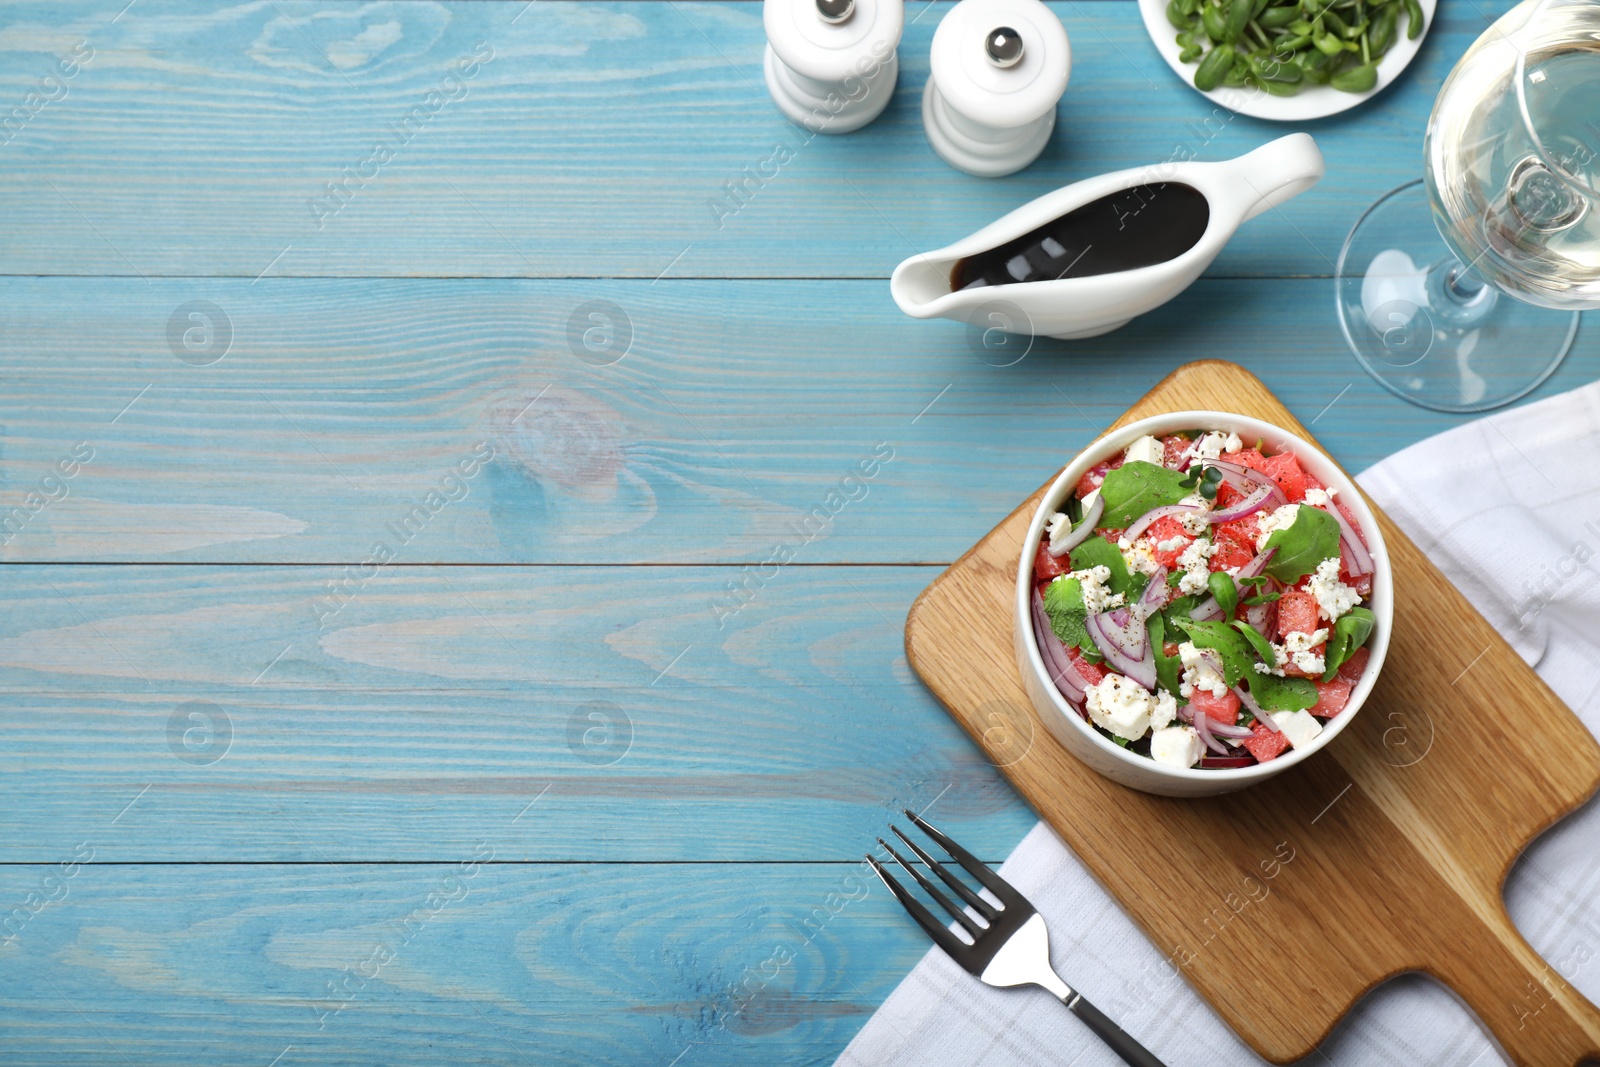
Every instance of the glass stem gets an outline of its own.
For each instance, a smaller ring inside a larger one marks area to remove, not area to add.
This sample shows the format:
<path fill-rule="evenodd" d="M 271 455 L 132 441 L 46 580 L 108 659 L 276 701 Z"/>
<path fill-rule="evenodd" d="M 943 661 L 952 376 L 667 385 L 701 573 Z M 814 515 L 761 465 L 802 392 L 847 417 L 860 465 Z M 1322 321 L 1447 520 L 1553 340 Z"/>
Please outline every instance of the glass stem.
<path fill-rule="evenodd" d="M 1453 256 L 1436 264 L 1428 273 L 1427 288 L 1432 298 L 1429 302 L 1435 314 L 1441 321 L 1458 328 L 1471 328 L 1489 317 L 1498 301 L 1499 292 L 1471 271 L 1469 267 Z"/>

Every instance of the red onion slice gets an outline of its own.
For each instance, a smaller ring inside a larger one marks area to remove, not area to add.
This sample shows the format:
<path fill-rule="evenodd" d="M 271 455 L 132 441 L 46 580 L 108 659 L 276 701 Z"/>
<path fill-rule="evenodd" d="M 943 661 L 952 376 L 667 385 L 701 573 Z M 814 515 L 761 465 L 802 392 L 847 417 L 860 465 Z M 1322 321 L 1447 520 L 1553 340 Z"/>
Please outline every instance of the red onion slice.
<path fill-rule="evenodd" d="M 1242 519 L 1262 510 L 1274 493 L 1276 487 L 1258 486 L 1248 496 L 1225 509 L 1211 512 L 1207 521 L 1213 525 Z"/>
<path fill-rule="evenodd" d="M 1260 706 L 1249 692 L 1241 685 L 1232 687 L 1232 692 L 1240 699 L 1242 704 L 1253 714 L 1256 720 L 1273 733 L 1281 732 L 1280 728 Z"/>
<path fill-rule="evenodd" d="M 1087 628 L 1094 643 L 1104 656 L 1108 664 L 1148 690 L 1156 689 L 1157 679 L 1154 659 L 1149 654 L 1147 635 L 1140 626 L 1137 634 L 1118 628 L 1106 614 L 1092 614 L 1087 617 Z"/>
<path fill-rule="evenodd" d="M 1253 732 L 1249 727 L 1211 722 L 1209 726 L 1210 731 L 1217 737 L 1226 739 L 1241 738 L 1247 738 L 1253 736 Z"/>
<path fill-rule="evenodd" d="M 1229 771 L 1246 766 L 1256 766 L 1256 758 L 1251 755 L 1203 755 L 1198 764 L 1203 771 Z"/>
<path fill-rule="evenodd" d="M 1055 634 L 1043 605 L 1042 597 L 1036 588 L 1032 600 L 1032 615 L 1036 641 L 1048 673 L 1061 693 L 1075 708 L 1081 706 L 1085 698 L 1088 682 L 1079 673 L 1073 665 L 1064 643 Z"/>
<path fill-rule="evenodd" d="M 1154 508 L 1138 518 L 1124 531 L 1123 538 L 1130 543 L 1138 538 L 1153 523 L 1164 517 L 1186 514 L 1201 510 L 1198 506 L 1175 504 Z"/>
<path fill-rule="evenodd" d="M 1217 459 L 1202 460 L 1202 466 L 1214 466 L 1222 472 L 1225 480 L 1236 489 L 1243 491 L 1245 484 L 1253 486 L 1267 485 L 1276 488 L 1276 482 L 1269 476 L 1264 473 L 1234 462 Z"/>
<path fill-rule="evenodd" d="M 1353 576 L 1361 576 L 1372 572 L 1374 568 L 1373 560 L 1369 551 L 1354 526 L 1345 516 L 1337 505 L 1331 502 L 1326 509 L 1337 521 L 1341 531 L 1341 548 L 1348 557 L 1348 571 Z"/>
<path fill-rule="evenodd" d="M 1248 563 L 1241 567 L 1234 577 L 1241 581 L 1247 578 L 1259 577 L 1264 571 L 1271 558 L 1276 553 L 1276 547 L 1261 552 Z M 1215 597 L 1209 596 L 1191 609 L 1190 618 L 1196 621 L 1210 621 L 1221 620 L 1224 614 Z"/>
<path fill-rule="evenodd" d="M 1167 583 L 1169 572 L 1164 566 L 1159 571 L 1151 576 L 1136 606 L 1137 612 L 1147 618 L 1166 604 L 1170 597 L 1170 588 Z"/>
<path fill-rule="evenodd" d="M 1098 493 L 1081 522 L 1060 538 L 1051 538 L 1047 550 L 1053 558 L 1059 558 L 1089 538 L 1093 533 L 1106 508 L 1103 499 Z"/>
<path fill-rule="evenodd" d="M 1223 474 L 1223 480 L 1240 493 L 1247 496 L 1255 492 L 1257 488 L 1264 487 L 1269 489 L 1266 506 L 1281 506 L 1287 503 L 1287 498 L 1274 479 L 1262 472 L 1232 462 L 1220 460 L 1206 460 L 1204 465 L 1217 467 Z"/>
<path fill-rule="evenodd" d="M 1276 624 L 1277 608 L 1276 601 L 1261 604 L 1246 606 L 1246 621 L 1264 635 L 1270 635 L 1275 628 Z"/>
<path fill-rule="evenodd" d="M 1197 710 L 1193 716 L 1193 724 L 1202 742 L 1208 750 L 1218 755 L 1228 755 L 1228 749 L 1212 735 L 1208 715 Z"/>

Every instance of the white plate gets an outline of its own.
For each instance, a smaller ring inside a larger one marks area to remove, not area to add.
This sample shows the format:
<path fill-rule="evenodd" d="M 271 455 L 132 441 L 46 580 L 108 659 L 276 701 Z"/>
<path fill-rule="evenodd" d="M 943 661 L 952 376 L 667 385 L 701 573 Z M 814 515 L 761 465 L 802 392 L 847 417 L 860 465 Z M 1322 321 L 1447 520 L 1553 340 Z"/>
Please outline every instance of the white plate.
<path fill-rule="evenodd" d="M 1424 31 L 1414 40 L 1407 38 L 1405 29 L 1377 66 L 1377 83 L 1371 91 L 1358 94 L 1346 93 L 1327 86 L 1311 86 L 1294 96 L 1278 97 L 1248 86 L 1236 88 L 1224 87 L 1201 94 L 1228 110 L 1256 118 L 1280 121 L 1302 121 L 1333 115 L 1360 104 L 1383 90 L 1397 78 L 1416 54 L 1434 23 L 1436 0 L 1419 0 L 1424 16 Z M 1139 0 L 1140 11 L 1146 28 L 1162 57 L 1190 89 L 1198 92 L 1193 83 L 1193 75 L 1199 64 L 1184 64 L 1179 58 L 1181 50 L 1176 41 L 1177 30 L 1166 19 L 1167 0 Z"/>

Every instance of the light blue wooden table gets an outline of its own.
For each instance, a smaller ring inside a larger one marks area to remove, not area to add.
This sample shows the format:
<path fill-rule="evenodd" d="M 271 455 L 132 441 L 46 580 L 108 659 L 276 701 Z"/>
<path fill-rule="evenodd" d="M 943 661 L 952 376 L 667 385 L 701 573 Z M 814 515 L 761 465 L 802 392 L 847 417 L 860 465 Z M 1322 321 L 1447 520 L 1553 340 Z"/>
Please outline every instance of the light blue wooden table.
<path fill-rule="evenodd" d="M 15 517 L 0 538 L 0 812 L 0 1059 L 9 1064 L 828 1064 L 926 946 L 858 861 L 898 808 L 913 805 L 997 862 L 1034 818 L 911 676 L 900 645 L 905 609 L 929 580 L 1159 377 L 1192 357 L 1232 357 L 1257 372 L 1351 469 L 1460 421 L 1404 405 L 1363 375 L 1336 330 L 1330 276 L 1344 232 L 1370 199 L 1419 173 L 1422 126 L 1440 77 L 1501 4 L 1448 3 L 1411 73 L 1374 105 L 1311 126 L 1329 161 L 1322 186 L 1248 225 L 1189 294 L 1122 331 L 1087 343 L 1040 342 L 1017 366 L 987 366 L 954 324 L 903 318 L 886 292 L 889 269 L 1060 183 L 1193 148 L 1203 159 L 1233 156 L 1283 131 L 1213 111 L 1160 63 L 1129 0 L 1057 3 L 1077 61 L 1053 142 L 1037 165 L 1003 181 L 960 176 L 927 149 L 916 109 L 942 4 L 909 6 L 899 91 L 884 118 L 855 136 L 808 139 L 778 117 L 760 82 L 761 13 L 756 3 L 92 2 L 0 5 L 0 511 Z M 1595 378 L 1600 349 L 1585 335 L 1543 396 Z"/>

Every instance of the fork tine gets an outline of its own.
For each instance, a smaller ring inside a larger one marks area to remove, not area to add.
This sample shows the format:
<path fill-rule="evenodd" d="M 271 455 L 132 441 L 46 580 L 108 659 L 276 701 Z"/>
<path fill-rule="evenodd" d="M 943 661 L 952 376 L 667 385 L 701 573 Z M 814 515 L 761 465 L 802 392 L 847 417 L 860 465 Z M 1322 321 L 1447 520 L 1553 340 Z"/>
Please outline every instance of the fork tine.
<path fill-rule="evenodd" d="M 970 971 L 968 947 L 959 941 L 946 925 L 940 922 L 908 891 L 902 887 L 874 856 L 868 854 L 865 858 L 892 893 L 910 915 L 943 951 Z"/>
<path fill-rule="evenodd" d="M 915 867 L 911 864 L 883 839 L 879 837 L 878 842 L 899 864 L 939 904 L 954 918 L 960 923 L 975 940 L 983 930 L 965 911 L 958 907 L 941 892 Z"/>
<path fill-rule="evenodd" d="M 970 906 L 983 916 L 986 921 L 992 924 L 997 918 L 999 913 L 994 907 L 948 871 L 944 865 L 936 860 L 896 826 L 891 823 L 890 830 L 905 843 L 923 863 L 938 874 L 940 878 Z"/>
<path fill-rule="evenodd" d="M 1021 897 L 1011 886 L 970 853 L 909 809 L 903 809 L 905 815 L 939 845 L 966 870 L 988 889 L 1004 902 Z"/>

